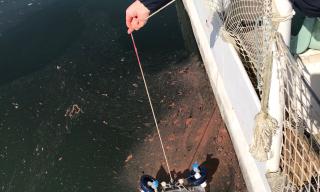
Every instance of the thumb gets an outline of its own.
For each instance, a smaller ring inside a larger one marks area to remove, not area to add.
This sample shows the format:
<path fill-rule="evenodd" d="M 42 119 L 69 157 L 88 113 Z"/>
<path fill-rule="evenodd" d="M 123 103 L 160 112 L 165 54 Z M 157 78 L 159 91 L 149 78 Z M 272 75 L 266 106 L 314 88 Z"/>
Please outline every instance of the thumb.
<path fill-rule="evenodd" d="M 128 28 L 127 33 L 130 34 L 135 30 L 132 28 Z"/>

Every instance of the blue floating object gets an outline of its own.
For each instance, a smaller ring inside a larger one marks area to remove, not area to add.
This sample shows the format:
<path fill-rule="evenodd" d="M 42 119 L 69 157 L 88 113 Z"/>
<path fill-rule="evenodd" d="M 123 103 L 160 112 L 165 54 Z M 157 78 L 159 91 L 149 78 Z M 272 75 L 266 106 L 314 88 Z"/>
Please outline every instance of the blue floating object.
<path fill-rule="evenodd" d="M 195 176 L 197 172 L 198 171 L 191 170 L 189 177 L 187 178 L 188 182 L 189 185 L 192 186 L 199 186 L 203 183 L 206 182 L 207 178 L 207 172 L 205 168 L 198 165 L 197 169 L 199 170 L 200 176 L 197 180 L 197 178 Z M 194 166 L 191 167 L 194 168 Z"/>
<path fill-rule="evenodd" d="M 198 169 L 199 171 L 199 165 L 196 161 L 192 166 L 192 170 L 196 172 L 197 172 Z"/>
<path fill-rule="evenodd" d="M 158 188 L 159 183 L 158 182 L 156 179 L 151 176 L 147 175 L 142 175 L 140 179 L 140 187 L 143 192 L 155 192 L 154 188 Z M 148 182 L 151 182 L 152 184 L 152 186 L 149 185 Z"/>
<path fill-rule="evenodd" d="M 152 184 L 153 186 L 153 188 L 158 188 L 159 184 L 160 183 L 156 180 L 154 180 Z"/>

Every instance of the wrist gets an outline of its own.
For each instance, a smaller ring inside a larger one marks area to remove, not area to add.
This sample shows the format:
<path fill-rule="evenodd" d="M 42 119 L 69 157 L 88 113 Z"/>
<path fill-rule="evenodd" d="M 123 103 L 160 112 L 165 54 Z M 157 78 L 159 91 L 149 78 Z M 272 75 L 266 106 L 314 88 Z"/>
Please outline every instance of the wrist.
<path fill-rule="evenodd" d="M 145 12 L 149 12 L 150 14 L 151 10 L 147 7 L 148 3 L 147 4 L 148 0 L 137 0 L 135 1 L 139 3 L 137 4 L 141 4 L 139 5 L 141 9 L 142 8 Z"/>
<path fill-rule="evenodd" d="M 144 7 L 150 11 L 150 13 L 152 13 L 158 9 L 156 5 L 155 7 L 155 1 L 157 0 L 138 0 Z"/>

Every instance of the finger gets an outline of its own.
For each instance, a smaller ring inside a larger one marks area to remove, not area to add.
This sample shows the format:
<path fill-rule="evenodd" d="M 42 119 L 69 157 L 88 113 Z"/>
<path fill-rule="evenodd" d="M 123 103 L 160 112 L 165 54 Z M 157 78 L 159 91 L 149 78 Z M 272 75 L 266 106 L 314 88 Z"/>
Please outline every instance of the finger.
<path fill-rule="evenodd" d="M 128 28 L 128 34 L 132 33 L 134 30 L 138 30 L 140 28 L 137 28 L 139 23 L 139 20 L 136 18 L 132 18 L 132 19 Z"/>
<path fill-rule="evenodd" d="M 132 17 L 127 19 L 126 20 L 126 26 L 129 28 L 131 28 Z"/>
<path fill-rule="evenodd" d="M 146 20 L 140 20 L 138 24 L 139 29 L 143 27 L 146 23 Z"/>
<path fill-rule="evenodd" d="M 134 17 L 127 11 L 126 14 L 126 24 L 129 29 L 131 27 L 131 23 Z"/>
<path fill-rule="evenodd" d="M 130 34 L 135 30 L 132 28 L 128 28 L 127 33 Z"/>
<path fill-rule="evenodd" d="M 138 19 L 136 18 L 134 18 L 131 23 L 131 27 L 135 30 L 139 30 L 140 28 L 139 23 L 140 23 Z"/>

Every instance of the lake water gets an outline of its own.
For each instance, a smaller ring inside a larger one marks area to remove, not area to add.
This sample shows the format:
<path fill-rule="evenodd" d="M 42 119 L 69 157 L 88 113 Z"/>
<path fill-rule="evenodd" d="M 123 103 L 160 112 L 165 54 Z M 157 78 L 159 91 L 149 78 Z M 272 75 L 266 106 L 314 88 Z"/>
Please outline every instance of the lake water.
<path fill-rule="evenodd" d="M 152 119 L 129 36 L 127 35 L 124 20 L 125 9 L 131 1 L 117 0 L 0 0 L 0 7 L 0 191 L 9 192 L 33 192 L 109 191 L 126 192 L 136 190 L 125 185 L 117 177 L 130 153 L 143 139 L 149 132 L 143 122 L 152 122 Z M 164 70 L 186 56 L 174 5 L 150 20 L 146 28 L 134 34 L 148 78 Z M 68 113 L 73 107 L 80 107 L 80 113 Z"/>

